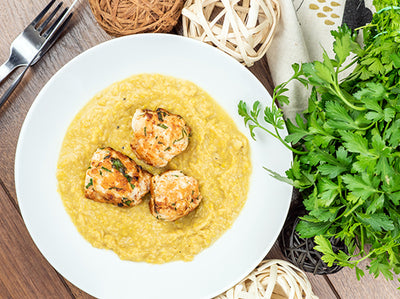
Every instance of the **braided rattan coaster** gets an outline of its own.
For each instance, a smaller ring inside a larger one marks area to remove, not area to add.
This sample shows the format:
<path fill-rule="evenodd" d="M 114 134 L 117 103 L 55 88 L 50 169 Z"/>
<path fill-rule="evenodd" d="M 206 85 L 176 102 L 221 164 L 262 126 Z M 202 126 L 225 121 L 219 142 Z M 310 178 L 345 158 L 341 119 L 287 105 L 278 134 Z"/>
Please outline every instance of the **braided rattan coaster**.
<path fill-rule="evenodd" d="M 176 24 L 180 16 L 183 5 L 183 0 L 89 0 L 90 6 L 95 18 L 101 27 L 109 34 L 115 36 L 120 36 L 148 32 L 169 32 Z"/>

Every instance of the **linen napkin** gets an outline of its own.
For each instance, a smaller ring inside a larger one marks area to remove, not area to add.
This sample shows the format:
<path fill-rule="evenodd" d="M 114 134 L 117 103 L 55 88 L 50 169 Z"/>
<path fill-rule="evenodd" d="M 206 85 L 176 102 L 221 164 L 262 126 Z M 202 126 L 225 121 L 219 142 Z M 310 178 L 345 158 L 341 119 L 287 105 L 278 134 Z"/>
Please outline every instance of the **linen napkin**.
<path fill-rule="evenodd" d="M 303 63 L 322 59 L 323 48 L 325 49 L 330 57 L 334 56 L 332 45 L 334 40 L 330 32 L 331 30 L 335 30 L 345 22 L 352 29 L 362 26 L 371 21 L 372 17 L 372 0 L 280 0 L 281 8 L 281 17 L 277 31 L 270 47 L 267 53 L 267 58 L 271 73 L 275 86 L 286 81 L 292 76 L 293 72 L 291 65 L 294 63 Z M 289 96 L 290 104 L 282 107 L 285 118 L 294 119 L 296 113 L 302 113 L 307 107 L 309 92 L 304 86 L 297 82 L 292 82 L 288 85 L 289 91 L 285 94 Z"/>

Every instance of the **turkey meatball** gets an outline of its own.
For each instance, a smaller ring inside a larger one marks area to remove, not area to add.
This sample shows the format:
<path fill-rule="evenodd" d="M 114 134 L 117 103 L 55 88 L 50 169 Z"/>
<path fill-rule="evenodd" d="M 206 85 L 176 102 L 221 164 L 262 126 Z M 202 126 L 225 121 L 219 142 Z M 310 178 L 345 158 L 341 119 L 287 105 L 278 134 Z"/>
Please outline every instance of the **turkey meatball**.
<path fill-rule="evenodd" d="M 124 207 L 134 206 L 140 203 L 144 195 L 149 192 L 151 178 L 151 174 L 144 170 L 129 157 L 109 147 L 102 149 L 98 149 L 94 154 L 91 160 L 89 168 L 86 173 L 85 184 L 85 196 L 90 199 L 100 202 L 108 203 Z"/>
<path fill-rule="evenodd" d="M 186 124 L 181 116 L 171 113 L 159 107 L 156 111 L 137 109 L 132 120 L 132 125 L 134 136 L 131 145 L 132 149 L 138 158 L 150 165 L 157 167 L 164 167 L 174 157 L 182 152 L 187 148 L 189 141 L 189 137 L 191 130 Z"/>
<path fill-rule="evenodd" d="M 184 175 L 181 171 L 175 170 L 171 170 L 159 175 L 153 176 L 150 189 L 151 195 L 150 203 L 149 204 L 151 213 L 159 220 L 174 221 L 188 214 L 196 208 L 200 203 L 202 198 L 199 191 L 198 181 L 192 177 Z"/>

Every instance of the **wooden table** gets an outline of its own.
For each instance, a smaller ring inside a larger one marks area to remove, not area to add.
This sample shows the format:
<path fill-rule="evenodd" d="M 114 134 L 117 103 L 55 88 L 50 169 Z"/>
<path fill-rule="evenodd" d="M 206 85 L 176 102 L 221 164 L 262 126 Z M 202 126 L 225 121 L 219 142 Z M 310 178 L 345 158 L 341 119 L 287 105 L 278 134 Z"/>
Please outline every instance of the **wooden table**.
<path fill-rule="evenodd" d="M 81 0 L 76 8 L 76 12 L 68 31 L 39 63 L 30 69 L 22 82 L 6 104 L 0 110 L 0 298 L 90 298 L 92 297 L 76 287 L 54 270 L 38 250 L 32 240 L 26 228 L 18 206 L 14 182 L 14 164 L 17 141 L 22 124 L 30 106 L 39 92 L 45 84 L 63 65 L 82 52 L 102 42 L 111 39 L 97 24 L 92 15 L 87 1 Z M 366 275 L 359 283 L 356 278 L 355 273 L 349 269 L 344 269 L 336 274 L 325 276 L 307 275 L 312 284 L 316 295 L 323 299 L 336 298 L 350 298 L 354 299 L 377 298 L 400 298 L 400 291 L 395 289 L 399 286 L 397 281 L 387 281 L 383 278 L 373 279 L 370 275 Z M 6 61 L 9 51 L 9 46 L 14 39 L 24 28 L 31 19 L 44 7 L 48 0 L 1 0 L 0 5 L 0 62 Z M 271 93 L 272 86 L 267 63 L 265 59 L 259 62 L 250 69 Z M 266 258 L 283 258 L 278 245 L 276 243 Z M 0 87 L 1 94 L 16 75 L 12 75 L 7 82 Z M 72 0 L 66 0 L 65 3 L 72 3 Z"/>

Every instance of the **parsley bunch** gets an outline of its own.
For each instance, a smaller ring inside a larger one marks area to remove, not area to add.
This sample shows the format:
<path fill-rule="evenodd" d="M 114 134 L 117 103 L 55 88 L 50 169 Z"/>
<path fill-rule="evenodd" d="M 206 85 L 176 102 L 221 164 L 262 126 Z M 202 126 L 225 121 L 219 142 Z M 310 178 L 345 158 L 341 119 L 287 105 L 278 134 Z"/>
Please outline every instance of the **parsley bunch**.
<path fill-rule="evenodd" d="M 333 263 L 355 268 L 358 279 L 365 274 L 358 266 L 361 261 L 369 258 L 368 271 L 376 277 L 381 273 L 388 279 L 393 279 L 393 273 L 400 274 L 400 82 L 400 8 L 389 7 L 375 13 L 372 22 L 363 28 L 363 46 L 356 42 L 357 34 L 345 25 L 331 32 L 334 38 L 333 49 L 336 57 L 331 58 L 323 51 L 323 60 L 293 65 L 294 74 L 289 80 L 275 88 L 273 99 L 281 105 L 288 104 L 288 98 L 285 94 L 289 81 L 296 80 L 311 89 L 307 110 L 301 115 L 297 115 L 294 122 L 286 120 L 289 135 L 283 139 L 278 132 L 285 126 L 282 111 L 273 104 L 265 109 L 256 101 L 250 109 L 243 100 L 239 104 L 239 112 L 255 138 L 254 129 L 259 128 L 281 140 L 294 154 L 293 162 L 285 177 L 268 170 L 275 177 L 291 184 L 301 191 L 306 212 L 296 229 L 302 238 L 314 238 L 316 244 L 315 249 L 323 253 L 322 259 L 331 267 Z M 348 254 L 342 251 L 334 252 L 328 239 L 332 236 L 343 240 L 348 248 Z M 355 66 L 354 71 L 344 79 L 340 79 L 342 72 L 351 66 Z M 260 112 L 267 123 L 273 126 L 271 130 L 259 120 Z M 385 0 L 374 3 L 378 10 L 383 8 Z"/>

